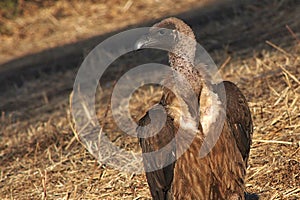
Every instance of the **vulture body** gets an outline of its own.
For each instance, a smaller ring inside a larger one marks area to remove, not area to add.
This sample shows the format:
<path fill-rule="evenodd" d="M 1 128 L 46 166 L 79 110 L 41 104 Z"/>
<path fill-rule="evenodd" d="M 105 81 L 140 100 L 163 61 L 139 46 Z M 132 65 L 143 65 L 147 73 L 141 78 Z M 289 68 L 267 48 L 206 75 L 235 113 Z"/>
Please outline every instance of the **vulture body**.
<path fill-rule="evenodd" d="M 140 143 L 143 153 L 148 153 L 156 151 L 171 143 L 162 153 L 156 155 L 156 157 L 143 156 L 144 167 L 154 166 L 162 160 L 169 161 L 167 165 L 153 170 L 146 170 L 146 176 L 151 192 L 152 198 L 156 200 L 179 199 L 229 199 L 234 200 L 241 199 L 245 199 L 244 188 L 244 179 L 246 172 L 247 160 L 249 155 L 252 133 L 252 121 L 250 111 L 244 96 L 235 84 L 224 80 L 222 83 L 215 84 L 205 81 L 205 73 L 194 65 L 196 47 L 195 47 L 196 42 L 194 34 L 191 28 L 182 21 L 176 18 L 168 18 L 152 26 L 156 29 L 150 29 L 148 34 L 136 43 L 137 49 L 149 47 L 154 44 L 167 40 L 166 44 L 172 45 L 173 53 L 169 51 L 169 58 L 170 66 L 177 72 L 183 75 L 188 81 L 196 95 L 198 104 L 191 103 L 182 97 L 178 97 L 178 95 L 166 87 L 164 88 L 162 97 L 158 105 L 164 108 L 167 116 L 164 124 L 162 125 L 159 117 L 162 111 L 155 106 L 150 110 L 139 120 L 138 135 L 151 135 L 151 137 L 140 137 Z M 220 135 L 216 143 L 209 153 L 204 157 L 200 157 L 199 153 L 205 137 L 206 132 L 212 131 L 225 104 L 226 106 L 225 122 Z M 181 155 L 177 157 L 177 150 L 180 149 L 180 141 L 170 142 L 174 139 L 181 124 L 182 120 L 180 116 L 186 117 L 191 124 L 183 127 L 184 134 L 189 135 L 193 135 L 193 140 L 185 152 Z M 191 43 L 185 44 L 178 36 L 174 36 L 175 32 L 166 32 L 159 30 L 165 28 L 177 31 L 193 39 L 195 44 Z M 150 129 L 144 129 L 150 122 L 153 127 Z M 209 108 L 213 108 L 213 112 L 206 112 Z M 200 111 L 200 117 L 197 119 L 196 113 Z M 181 57 L 183 51 L 185 58 Z M 179 90 L 185 90 L 185 88 L 179 88 Z M 158 126 L 163 126 L 160 130 Z M 153 132 L 159 132 L 154 135 Z M 176 52 L 180 52 L 179 56 Z M 180 103 L 184 105 L 180 107 Z"/>

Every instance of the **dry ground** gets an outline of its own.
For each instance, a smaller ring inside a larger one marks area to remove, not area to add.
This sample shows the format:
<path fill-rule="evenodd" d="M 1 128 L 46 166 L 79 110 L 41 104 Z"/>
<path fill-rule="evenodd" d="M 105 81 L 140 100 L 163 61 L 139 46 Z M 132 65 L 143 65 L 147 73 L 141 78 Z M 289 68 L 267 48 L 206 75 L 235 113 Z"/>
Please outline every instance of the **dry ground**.
<path fill-rule="evenodd" d="M 110 32 L 114 30 L 122 28 L 142 22 L 155 19 L 165 15 L 170 15 L 186 11 L 192 8 L 201 6 L 207 4 L 213 0 L 203 0 L 199 1 L 193 0 L 187 0 L 183 2 L 179 0 L 154 0 L 144 1 L 122 0 L 111 0 L 107 1 L 101 0 L 89 0 L 85 1 L 75 0 L 68 1 L 64 0 L 55 1 L 51 0 L 42 1 L 30 0 L 30 5 L 24 7 L 23 15 L 13 20 L 0 17 L 0 40 L 1 44 L 0 51 L 0 63 L 22 56 L 28 53 L 36 53 L 44 49 L 74 42 L 94 36 Z M 40 4 L 42 4 L 41 8 L 37 9 Z M 170 3 L 173 7 L 169 7 Z"/>
<path fill-rule="evenodd" d="M 49 47 L 75 41 L 79 39 L 112 31 L 119 28 L 172 14 L 200 6 L 186 14 L 181 15 L 195 30 L 199 41 L 209 52 L 220 67 L 223 78 L 237 83 L 248 99 L 254 119 L 254 135 L 246 181 L 247 191 L 259 194 L 262 199 L 300 199 L 300 193 L 300 38 L 300 25 L 296 19 L 300 19 L 300 5 L 298 1 L 256 1 L 218 6 L 211 9 L 202 9 L 200 4 L 191 0 L 172 8 L 162 1 L 146 1 L 146 3 L 137 3 L 129 1 L 112 1 L 111 5 L 89 0 L 86 4 L 80 1 L 71 3 L 74 9 L 70 9 L 65 1 L 59 1 L 51 7 L 30 16 L 7 22 L 7 25 L 20 23 L 24 30 L 26 37 L 20 38 L 17 30 L 13 30 L 11 35 L 1 35 L 1 55 L 6 60 Z M 10 82 L 0 86 L 0 108 L 1 114 L 0 139 L 0 199 L 150 199 L 148 188 L 144 175 L 117 171 L 105 165 L 99 164 L 75 138 L 72 129 L 72 120 L 69 112 L 68 99 L 82 55 L 86 55 L 85 48 L 90 48 L 90 43 L 78 49 L 80 57 L 74 61 L 71 57 L 61 60 L 52 60 L 51 64 L 21 67 L 18 60 L 3 66 L 7 69 L 2 70 L 0 65 L 0 80 Z M 127 137 L 114 127 L 110 111 L 103 121 L 114 80 L 141 60 L 153 61 L 152 55 L 157 61 L 165 61 L 162 53 L 150 52 L 146 58 L 144 53 L 131 54 L 119 59 L 111 68 L 102 81 L 105 86 L 98 100 L 97 111 L 100 121 L 105 123 L 105 129 L 114 142 L 124 148 L 139 151 L 136 139 Z M 147 89 L 138 91 L 131 100 L 131 108 L 134 117 L 139 118 L 147 106 L 159 98 L 159 88 Z M 37 25 L 27 29 L 28 25 L 36 20 L 43 19 L 44 16 L 57 24 L 41 26 Z M 32 38 L 30 33 L 39 32 L 39 28 L 46 31 Z M 59 18 L 52 14 L 62 12 L 65 17 Z M 36 62 L 30 56 L 25 63 Z M 126 9 L 132 9 L 136 14 L 129 14 Z M 104 20 L 98 23 L 92 28 L 96 19 Z M 81 27 L 81 32 L 76 30 L 68 27 Z M 111 9 L 112 15 L 107 14 L 107 7 Z M 54 40 L 50 34 L 54 26 Z M 4 73 L 10 76 L 5 80 Z M 152 9 L 159 4 L 159 9 Z M 120 13 L 125 7 L 125 14 Z M 44 55 L 36 54 L 34 58 Z M 38 40 L 44 40 L 39 45 Z M 63 46 L 66 50 L 70 46 Z M 67 30 L 62 31 L 65 25 Z"/>

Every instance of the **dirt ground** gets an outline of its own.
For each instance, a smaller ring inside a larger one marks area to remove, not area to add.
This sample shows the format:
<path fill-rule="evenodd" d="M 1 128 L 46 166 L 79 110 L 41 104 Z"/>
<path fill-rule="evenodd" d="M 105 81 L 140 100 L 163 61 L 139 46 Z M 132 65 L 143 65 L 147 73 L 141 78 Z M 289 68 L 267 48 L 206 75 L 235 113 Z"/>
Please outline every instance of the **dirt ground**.
<path fill-rule="evenodd" d="M 45 7 L 28 9 L 23 15 L 13 19 L 0 19 L 1 25 L 7 31 L 0 34 L 0 113 L 0 199 L 149 199 L 150 195 L 144 175 L 119 171 L 97 161 L 75 138 L 69 106 L 69 98 L 77 71 L 83 59 L 92 48 L 110 35 L 123 29 L 148 25 L 162 18 L 172 15 L 178 16 L 191 25 L 196 34 L 198 42 L 205 47 L 217 64 L 224 79 L 232 81 L 238 85 L 248 99 L 254 122 L 254 136 L 247 173 L 246 186 L 247 192 L 258 194 L 263 199 L 300 199 L 300 38 L 300 2 L 296 0 L 276 1 L 228 1 L 216 4 L 212 1 L 169 1 L 151 0 L 147 1 L 115 0 L 107 2 L 103 1 L 63 1 L 56 1 Z M 140 151 L 136 138 L 129 138 L 114 126 L 110 112 L 106 113 L 113 84 L 123 73 L 140 63 L 158 61 L 165 62 L 165 54 L 158 52 L 135 52 L 119 59 L 110 68 L 101 82 L 104 86 L 98 97 L 97 112 L 100 122 L 105 122 L 105 130 L 114 142 L 125 149 Z M 150 104 L 154 103 L 159 97 L 159 88 L 147 87 L 133 95 L 131 102 L 132 116 L 138 119 Z"/>

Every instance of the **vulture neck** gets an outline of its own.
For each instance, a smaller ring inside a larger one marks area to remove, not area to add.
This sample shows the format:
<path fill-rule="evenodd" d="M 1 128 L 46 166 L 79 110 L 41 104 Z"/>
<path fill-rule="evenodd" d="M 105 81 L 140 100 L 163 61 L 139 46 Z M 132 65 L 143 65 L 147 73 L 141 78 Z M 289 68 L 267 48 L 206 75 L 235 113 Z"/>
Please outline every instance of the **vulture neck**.
<path fill-rule="evenodd" d="M 188 42 L 184 41 L 179 41 L 174 50 L 174 51 L 169 53 L 169 60 L 171 68 L 178 72 L 179 73 L 184 76 L 184 78 L 188 81 L 190 85 L 193 89 L 196 95 L 199 96 L 201 91 L 201 87 L 200 80 L 201 82 L 203 81 L 198 79 L 202 76 L 201 75 L 194 65 L 195 61 L 196 44 L 196 40 L 194 40 L 194 35 L 193 37 L 192 36 L 193 40 L 191 38 Z"/>

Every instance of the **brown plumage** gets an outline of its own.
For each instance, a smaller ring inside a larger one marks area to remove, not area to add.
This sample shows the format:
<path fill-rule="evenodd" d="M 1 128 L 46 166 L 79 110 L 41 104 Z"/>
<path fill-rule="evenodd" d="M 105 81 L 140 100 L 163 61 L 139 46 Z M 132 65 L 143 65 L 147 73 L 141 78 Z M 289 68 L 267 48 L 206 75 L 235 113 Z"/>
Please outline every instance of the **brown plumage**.
<path fill-rule="evenodd" d="M 252 132 L 252 123 L 250 111 L 245 98 L 236 85 L 227 81 L 216 84 L 207 81 L 207 74 L 195 65 L 196 41 L 192 29 L 182 21 L 176 18 L 168 18 L 155 24 L 148 34 L 137 42 L 137 48 L 152 47 L 161 44 L 171 45 L 173 53 L 169 53 L 170 66 L 185 77 L 191 86 L 196 97 L 197 103 L 190 101 L 190 95 L 186 88 L 179 88 L 182 97 L 178 93 L 165 88 L 159 105 L 164 107 L 167 117 L 165 125 L 159 118 L 162 111 L 156 106 L 149 110 L 143 118 L 139 120 L 138 134 L 146 136 L 158 132 L 155 136 L 140 138 L 140 143 L 143 153 L 147 153 L 159 150 L 169 144 L 163 151 L 153 156 L 143 156 L 143 160 L 147 179 L 153 199 L 161 200 L 167 199 L 244 199 L 244 180 L 251 142 Z M 220 121 L 225 103 L 226 105 L 226 118 L 221 134 L 212 150 L 204 158 L 199 156 L 200 149 L 207 133 L 212 133 L 219 128 L 216 124 Z M 177 155 L 182 148 L 180 139 L 174 139 L 181 124 L 186 122 L 191 124 L 183 127 L 183 137 L 193 137 L 192 143 L 182 155 Z M 161 27 L 177 31 L 191 38 L 188 43 L 173 32 L 160 32 Z M 167 79 L 166 83 L 172 86 L 172 82 Z M 151 127 L 147 129 L 143 128 L 151 123 Z M 160 167 L 165 161 L 169 164 Z M 151 171 L 150 167 L 157 167 Z M 214 113 L 209 112 L 211 107 Z M 200 117 L 196 116 L 199 110 Z M 160 125 L 164 127 L 159 130 Z"/>

